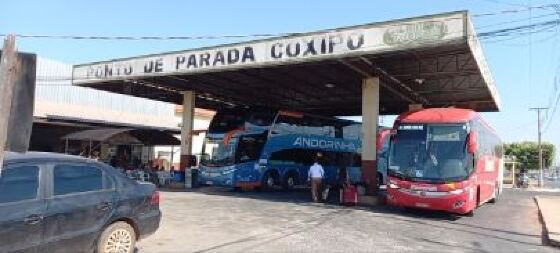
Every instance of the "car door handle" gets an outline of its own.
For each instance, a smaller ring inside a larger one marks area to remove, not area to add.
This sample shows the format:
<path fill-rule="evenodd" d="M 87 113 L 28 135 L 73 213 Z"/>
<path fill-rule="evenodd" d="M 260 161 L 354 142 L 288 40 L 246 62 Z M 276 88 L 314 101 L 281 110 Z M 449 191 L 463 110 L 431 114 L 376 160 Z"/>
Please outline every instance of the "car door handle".
<path fill-rule="evenodd" d="M 43 217 L 38 215 L 31 215 L 24 219 L 25 224 L 30 225 L 34 225 L 40 223 L 43 219 Z"/>
<path fill-rule="evenodd" d="M 104 211 L 109 210 L 111 207 L 111 203 L 107 202 L 104 202 L 102 203 L 97 206 L 97 209 Z"/>

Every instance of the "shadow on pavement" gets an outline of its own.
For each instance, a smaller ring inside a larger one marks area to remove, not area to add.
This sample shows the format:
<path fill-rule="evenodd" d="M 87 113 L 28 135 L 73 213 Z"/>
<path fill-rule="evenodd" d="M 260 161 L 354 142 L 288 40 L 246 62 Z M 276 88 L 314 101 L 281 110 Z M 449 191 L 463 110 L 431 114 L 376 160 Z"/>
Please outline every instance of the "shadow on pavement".
<path fill-rule="evenodd" d="M 329 197 L 325 203 L 313 203 L 308 189 L 304 188 L 300 188 L 288 191 L 282 190 L 258 191 L 235 191 L 229 188 L 211 187 L 202 187 L 190 190 L 180 189 L 160 189 L 160 191 L 179 192 L 183 191 L 216 196 L 225 196 L 235 198 L 241 198 L 277 202 L 291 203 L 304 206 L 311 206 L 348 212 L 355 210 L 369 211 L 375 218 L 393 219 L 398 222 L 411 223 L 437 228 L 478 235 L 490 238 L 528 245 L 540 246 L 547 243 L 543 240 L 543 244 L 535 243 L 518 238 L 511 238 L 511 236 L 516 236 L 528 238 L 536 238 L 541 236 L 494 228 L 485 227 L 472 224 L 471 219 L 476 219 L 476 213 L 474 217 L 468 217 L 436 211 L 416 209 L 405 209 L 392 206 L 382 205 L 371 207 L 347 207 L 339 205 L 338 200 L 338 190 L 332 190 Z M 429 241 L 428 239 L 418 238 L 430 243 L 441 243 L 443 242 Z M 472 250 L 480 251 L 480 248 L 473 248 Z M 506 234 L 506 235 L 495 234 L 496 232 Z M 245 240 L 251 240 L 255 238 L 245 238 Z M 321 222 L 328 222 L 327 218 Z M 219 248 L 227 245 L 221 245 Z"/>
<path fill-rule="evenodd" d="M 189 191 L 201 194 L 220 196 L 224 196 L 236 198 L 242 198 L 266 201 L 290 203 L 300 205 L 319 206 L 332 209 L 339 209 L 343 207 L 338 204 L 338 190 L 331 190 L 327 200 L 321 203 L 315 203 L 311 201 L 311 197 L 310 190 L 306 188 L 298 188 L 291 190 L 263 190 L 241 191 L 237 191 L 228 188 L 214 187 L 200 187 Z"/>

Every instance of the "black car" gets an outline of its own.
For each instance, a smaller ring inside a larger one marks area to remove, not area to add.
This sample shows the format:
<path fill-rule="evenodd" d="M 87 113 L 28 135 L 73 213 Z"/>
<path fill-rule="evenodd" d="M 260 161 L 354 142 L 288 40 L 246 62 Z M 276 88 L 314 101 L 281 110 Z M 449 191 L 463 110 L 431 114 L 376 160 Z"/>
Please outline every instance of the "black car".
<path fill-rule="evenodd" d="M 158 229 L 161 218 L 159 207 L 159 193 L 154 185 L 149 183 L 139 183 L 129 179 L 113 168 L 100 162 L 79 157 L 60 154 L 32 152 L 22 154 L 7 152 L 0 178 L 0 252 L 95 252 L 99 253 L 120 252 L 133 252 L 137 240 L 153 233 Z"/>

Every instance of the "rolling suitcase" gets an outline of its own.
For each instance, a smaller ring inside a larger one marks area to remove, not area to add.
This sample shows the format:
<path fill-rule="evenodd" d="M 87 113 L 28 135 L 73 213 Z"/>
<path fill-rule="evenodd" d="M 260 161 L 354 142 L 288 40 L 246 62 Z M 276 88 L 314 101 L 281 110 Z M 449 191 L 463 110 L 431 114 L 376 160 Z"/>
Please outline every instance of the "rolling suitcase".
<path fill-rule="evenodd" d="M 358 196 L 357 189 L 354 185 L 345 184 L 340 194 L 340 201 L 342 205 L 357 205 L 358 203 Z"/>

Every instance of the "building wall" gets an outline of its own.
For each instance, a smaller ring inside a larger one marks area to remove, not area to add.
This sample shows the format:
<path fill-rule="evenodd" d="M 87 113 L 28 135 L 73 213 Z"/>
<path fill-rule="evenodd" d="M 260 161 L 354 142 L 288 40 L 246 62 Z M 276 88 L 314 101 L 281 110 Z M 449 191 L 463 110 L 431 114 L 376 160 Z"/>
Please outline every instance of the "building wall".
<path fill-rule="evenodd" d="M 174 104 L 130 96 L 76 86 L 72 86 L 72 66 L 64 63 L 38 57 L 37 64 L 37 80 L 35 101 L 34 116 L 41 119 L 58 118 L 98 122 L 139 125 L 147 127 L 155 127 L 179 130 L 181 121 L 181 107 Z M 32 150 L 40 150 L 62 152 L 54 147 L 60 146 L 62 142 L 59 138 L 75 130 L 83 130 L 83 128 L 76 128 L 44 124 L 34 124 L 32 139 Z M 199 109 L 195 109 L 194 130 L 206 130 L 215 112 Z M 171 147 L 165 146 L 159 146 L 148 152 L 153 156 L 149 159 L 159 158 L 171 161 Z M 202 150 L 202 144 L 204 137 L 204 132 L 193 137 L 192 154 L 200 154 Z M 173 163 L 179 163 L 180 157 L 180 146 L 174 147 Z M 175 136 L 180 139 L 179 135 Z"/>
<path fill-rule="evenodd" d="M 53 117 L 60 117 L 111 122 L 178 129 L 180 120 L 174 114 L 175 105 L 168 103 L 152 100 L 107 92 L 84 87 L 72 86 L 71 80 L 72 74 L 72 66 L 70 65 L 50 60 L 39 58 L 37 64 L 37 83 L 34 116 L 44 118 Z"/>

